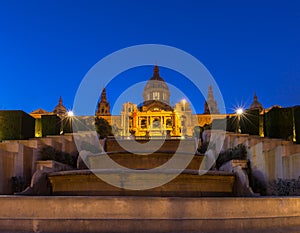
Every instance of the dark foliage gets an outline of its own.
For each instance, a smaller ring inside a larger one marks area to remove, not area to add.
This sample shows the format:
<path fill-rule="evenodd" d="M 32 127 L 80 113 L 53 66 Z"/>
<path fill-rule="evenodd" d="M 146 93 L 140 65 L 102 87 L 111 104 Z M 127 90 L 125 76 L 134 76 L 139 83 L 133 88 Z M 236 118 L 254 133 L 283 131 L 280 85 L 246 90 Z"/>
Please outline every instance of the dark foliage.
<path fill-rule="evenodd" d="M 278 138 L 286 140 L 292 140 L 293 136 L 293 113 L 292 108 L 272 108 L 269 112 L 265 113 L 264 118 L 264 130 L 265 130 L 264 134 L 266 137 L 273 138 Z"/>
<path fill-rule="evenodd" d="M 300 144 L 300 106 L 297 106 L 293 108 L 294 112 L 294 120 L 296 139 L 296 143 Z"/>
<path fill-rule="evenodd" d="M 280 196 L 299 196 L 300 194 L 300 176 L 297 180 L 295 179 L 278 179 L 271 182 L 270 182 L 268 187 L 269 195 Z"/>
<path fill-rule="evenodd" d="M 235 117 L 229 117 L 229 116 L 225 119 L 227 120 L 226 131 L 231 132 L 237 132 L 238 127 L 237 122 L 237 118 Z"/>
<path fill-rule="evenodd" d="M 54 148 L 50 146 L 49 146 L 42 148 L 40 152 L 41 160 L 52 160 L 69 165 L 75 168 L 77 164 L 78 153 L 74 154 L 71 154 L 57 150 Z"/>
<path fill-rule="evenodd" d="M 240 120 L 241 132 L 245 134 L 255 135 L 259 135 L 259 111 L 258 109 L 255 109 L 251 110 L 246 110 L 242 115 Z"/>
<path fill-rule="evenodd" d="M 14 110 L 10 111 L 0 111 L 0 141 L 5 140 L 12 140 L 27 139 L 32 138 L 36 135 L 34 134 L 35 130 L 35 119 L 26 113 L 22 111 L 17 110 Z"/>
<path fill-rule="evenodd" d="M 60 118 L 56 115 L 42 115 L 41 121 L 42 127 L 42 136 L 44 137 L 48 135 L 58 135 L 60 134 L 61 126 L 61 118 Z"/>
<path fill-rule="evenodd" d="M 106 136 L 110 136 L 114 135 L 112 133 L 112 128 L 106 120 L 100 117 L 96 117 L 95 120 L 95 125 L 96 131 L 101 139 L 108 137 Z"/>

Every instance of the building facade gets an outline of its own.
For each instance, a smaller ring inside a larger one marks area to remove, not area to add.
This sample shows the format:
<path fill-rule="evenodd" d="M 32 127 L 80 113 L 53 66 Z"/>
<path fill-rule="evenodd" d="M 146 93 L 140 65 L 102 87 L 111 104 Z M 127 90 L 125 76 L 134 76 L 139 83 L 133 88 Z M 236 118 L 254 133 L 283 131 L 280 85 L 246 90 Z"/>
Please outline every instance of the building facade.
<path fill-rule="evenodd" d="M 137 137 L 172 137 L 193 136 L 195 126 L 202 126 L 210 124 L 213 119 L 221 119 L 227 116 L 220 113 L 216 102 L 214 98 L 211 85 L 209 89 L 207 101 L 205 104 L 206 107 L 210 106 L 212 110 L 201 114 L 193 114 L 189 103 L 184 99 L 173 106 L 170 105 L 170 98 L 171 94 L 168 85 L 160 75 L 158 66 L 154 66 L 153 75 L 146 84 L 142 94 L 144 99 L 143 104 L 138 106 L 134 103 L 128 102 L 124 103 L 122 109 L 120 116 L 114 116 L 110 115 L 109 106 L 106 96 L 106 91 L 103 89 L 96 113 L 96 117 L 101 117 L 107 120 L 115 130 L 114 135 L 119 136 L 128 137 L 133 135 Z"/>

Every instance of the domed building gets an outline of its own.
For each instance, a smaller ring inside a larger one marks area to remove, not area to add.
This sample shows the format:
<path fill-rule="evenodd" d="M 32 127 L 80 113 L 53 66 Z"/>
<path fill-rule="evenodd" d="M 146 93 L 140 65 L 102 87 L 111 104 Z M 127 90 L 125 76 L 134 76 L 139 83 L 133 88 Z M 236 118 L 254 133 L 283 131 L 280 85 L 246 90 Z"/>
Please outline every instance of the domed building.
<path fill-rule="evenodd" d="M 255 92 L 254 96 L 254 100 L 250 106 L 250 109 L 259 109 L 261 111 L 264 109 L 262 104 L 258 101 L 258 98 Z"/>
<path fill-rule="evenodd" d="M 158 66 L 155 66 L 153 75 L 147 83 L 145 87 L 143 92 L 144 104 L 147 104 L 147 102 L 158 101 L 159 101 L 165 104 L 170 105 L 170 93 L 169 89 L 167 85 L 163 79 L 159 74 L 159 70 Z"/>
<path fill-rule="evenodd" d="M 144 88 L 143 95 L 144 101 L 141 106 L 128 102 L 123 105 L 123 109 L 121 113 L 121 126 L 123 130 L 123 136 L 128 136 L 133 133 L 136 136 L 182 136 L 181 129 L 180 119 L 178 115 L 170 105 L 170 93 L 168 85 L 166 84 L 164 80 L 159 74 L 159 70 L 158 65 L 154 67 L 153 75 L 146 84 Z"/>
<path fill-rule="evenodd" d="M 212 86 L 209 87 L 208 96 L 206 105 L 209 106 L 210 114 L 193 114 L 190 103 L 184 99 L 172 106 L 170 104 L 170 90 L 166 82 L 160 75 L 158 66 L 154 66 L 152 77 L 148 81 L 145 86 L 142 93 L 143 99 L 143 103 L 139 105 L 129 102 L 124 103 L 122 107 L 121 116 L 117 115 L 111 115 L 110 110 L 109 103 L 106 98 L 106 94 L 105 89 L 103 89 L 96 113 L 96 117 L 101 117 L 107 120 L 112 127 L 114 135 L 117 136 L 128 137 L 133 135 L 137 137 L 183 137 L 181 136 L 189 137 L 193 136 L 195 126 L 200 126 L 202 127 L 211 123 L 213 119 L 222 119 L 227 116 L 220 113 L 212 91 Z"/>

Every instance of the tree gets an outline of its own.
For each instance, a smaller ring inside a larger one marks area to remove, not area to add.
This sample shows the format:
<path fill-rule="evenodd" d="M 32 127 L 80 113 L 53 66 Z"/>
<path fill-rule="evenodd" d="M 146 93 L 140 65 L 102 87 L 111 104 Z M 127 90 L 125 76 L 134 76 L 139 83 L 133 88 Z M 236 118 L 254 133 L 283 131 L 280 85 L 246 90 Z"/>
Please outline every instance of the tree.
<path fill-rule="evenodd" d="M 106 136 L 110 136 L 114 135 L 112 133 L 112 128 L 108 122 L 104 118 L 100 117 L 96 117 L 95 120 L 95 127 L 96 131 L 101 139 L 108 137 Z"/>

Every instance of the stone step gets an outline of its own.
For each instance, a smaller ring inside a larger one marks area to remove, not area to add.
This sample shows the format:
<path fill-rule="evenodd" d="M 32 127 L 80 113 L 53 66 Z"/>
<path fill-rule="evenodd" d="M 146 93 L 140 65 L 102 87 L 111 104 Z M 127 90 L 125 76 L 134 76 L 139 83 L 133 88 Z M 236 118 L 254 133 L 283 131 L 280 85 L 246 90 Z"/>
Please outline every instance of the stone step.
<path fill-rule="evenodd" d="M 107 154 L 113 161 L 124 167 L 132 169 L 152 169 L 163 165 L 172 159 L 176 158 L 175 164 L 171 167 L 178 166 L 175 168 L 185 168 L 189 169 L 198 170 L 205 155 L 192 154 L 184 153 L 178 153 L 174 154 L 174 152 L 157 152 L 149 154 L 145 152 L 136 152 L 134 154 L 122 151 L 120 152 L 111 152 Z M 108 168 L 104 166 L 105 162 L 105 158 L 101 155 L 96 155 L 88 156 L 85 160 L 89 166 L 87 166 L 91 169 Z M 183 165 L 187 162 L 187 166 Z"/>
<path fill-rule="evenodd" d="M 104 148 L 106 152 L 120 152 L 145 151 L 149 151 L 153 152 L 157 151 L 164 152 L 176 151 L 181 152 L 195 153 L 196 149 L 196 143 L 194 139 L 153 139 L 149 140 L 143 139 L 136 140 L 130 139 L 122 139 L 108 138 L 105 143 Z"/>
<path fill-rule="evenodd" d="M 176 170 L 150 171 L 152 172 L 143 173 L 143 171 L 133 170 L 127 171 L 121 170 L 100 170 L 92 172 L 89 170 L 65 171 L 52 173 L 47 175 L 52 187 L 52 195 L 76 195 L 99 196 L 141 196 L 164 197 L 189 197 L 212 196 L 233 196 L 233 191 L 235 178 L 234 173 L 210 171 L 203 175 L 199 175 L 197 170 L 185 170 L 179 175 L 180 171 Z M 159 186 L 148 189 L 142 189 L 144 187 L 146 187 L 148 183 L 153 184 L 157 181 L 163 181 L 166 180 L 166 182 Z M 102 180 L 103 178 L 118 185 L 118 187 L 109 184 Z M 123 188 L 121 187 L 127 187 L 141 188 L 142 190 L 136 190 Z"/>
<path fill-rule="evenodd" d="M 300 225 L 300 198 L 276 198 L 272 197 L 254 198 L 211 198 L 137 197 L 111 197 L 103 196 L 99 197 L 75 196 L 25 197 L 17 196 L 0 196 L 0 232 L 35 232 L 56 233 L 60 232 L 85 233 L 106 233 L 110 232 L 121 233 L 163 233 L 167 232 L 178 233 L 197 233 L 201 232 L 212 233 L 236 233 L 240 232 L 251 233 L 277 233 L 282 232 L 299 233 Z"/>

